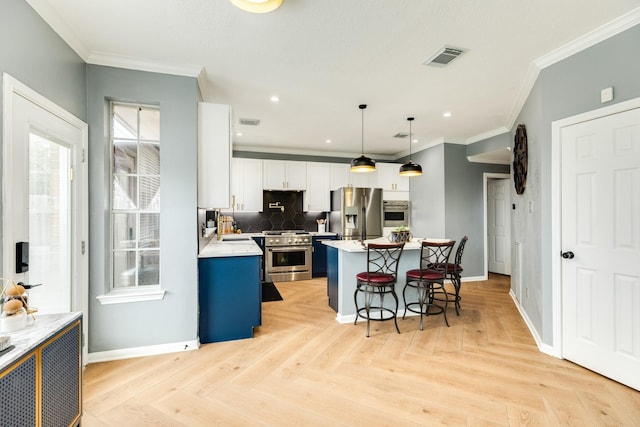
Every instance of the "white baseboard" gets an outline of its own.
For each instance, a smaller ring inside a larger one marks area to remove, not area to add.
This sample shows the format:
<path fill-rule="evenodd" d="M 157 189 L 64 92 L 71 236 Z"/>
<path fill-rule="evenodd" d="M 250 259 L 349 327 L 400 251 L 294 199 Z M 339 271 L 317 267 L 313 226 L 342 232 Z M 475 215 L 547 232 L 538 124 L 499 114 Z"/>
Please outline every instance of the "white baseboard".
<path fill-rule="evenodd" d="M 196 350 L 198 349 L 200 345 L 199 340 L 194 340 L 192 341 L 188 341 L 164 344 L 141 347 L 121 349 L 99 352 L 88 353 L 88 357 L 87 364 L 125 359 L 138 357 L 158 355 L 177 352 Z"/>
<path fill-rule="evenodd" d="M 561 355 L 557 354 L 554 347 L 543 343 L 536 329 L 527 314 L 522 308 L 517 299 L 512 289 L 509 294 L 525 323 L 530 331 L 539 350 L 544 353 L 558 358 L 562 358 Z"/>

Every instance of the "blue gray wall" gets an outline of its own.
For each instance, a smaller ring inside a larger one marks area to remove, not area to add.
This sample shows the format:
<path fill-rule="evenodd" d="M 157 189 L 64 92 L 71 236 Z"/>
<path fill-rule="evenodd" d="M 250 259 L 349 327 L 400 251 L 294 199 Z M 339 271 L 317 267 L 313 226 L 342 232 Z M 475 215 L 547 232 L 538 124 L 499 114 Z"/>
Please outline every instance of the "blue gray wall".
<path fill-rule="evenodd" d="M 88 94 L 90 195 L 89 212 L 91 252 L 90 257 L 90 352 L 94 352 L 172 343 L 197 339 L 198 310 L 197 299 L 197 181 L 197 79 L 90 65 L 87 68 L 87 90 Z M 96 296 L 109 292 L 110 283 L 109 260 L 110 225 L 109 214 L 110 169 L 109 131 L 105 127 L 108 100 L 148 103 L 160 105 L 161 171 L 161 286 L 166 292 L 164 300 L 108 305 L 101 305 Z"/>
<path fill-rule="evenodd" d="M 62 107 L 82 120 L 86 121 L 85 64 L 82 60 L 40 17 L 24 0 L 2 0 L 0 7 L 0 74 L 5 72 Z M 2 120 L 0 120 L 0 142 L 2 137 Z M 2 245 L 0 245 L 0 264 L 2 259 Z M 0 117 L 2 117 L 2 102 L 0 102 Z M 2 210 L 12 208 L 9 206 L 1 206 Z"/>
<path fill-rule="evenodd" d="M 512 200 L 522 209 L 517 209 L 512 219 L 512 239 L 523 242 L 523 285 L 529 287 L 529 300 L 523 301 L 523 307 L 544 343 L 553 345 L 551 259 L 559 254 L 551 253 L 551 200 L 552 122 L 616 103 L 640 97 L 640 57 L 636 54 L 640 45 L 640 26 L 636 26 L 542 70 L 511 132 L 512 141 L 515 133 L 515 125 L 522 123 L 526 125 L 529 141 L 529 164 L 526 190 L 523 195 L 518 195 L 512 190 Z M 600 101 L 600 90 L 610 86 L 614 86 L 614 101 L 603 105 Z M 530 199 L 534 205 L 534 213 L 527 215 L 524 211 Z"/>
<path fill-rule="evenodd" d="M 411 159 L 422 166 L 423 175 L 410 178 L 411 220 L 412 235 L 438 238 L 445 237 L 445 190 L 444 186 L 445 180 L 444 145 L 440 144 L 413 154 Z"/>
<path fill-rule="evenodd" d="M 484 261 L 485 235 L 484 228 L 484 215 L 485 203 L 483 174 L 488 173 L 509 173 L 509 165 L 474 163 L 467 160 L 467 146 L 451 144 L 445 144 L 445 210 L 446 214 L 445 223 L 445 235 L 458 241 L 465 235 L 469 237 L 463 256 L 464 276 L 475 277 L 484 275 L 485 268 Z"/>
<path fill-rule="evenodd" d="M 441 144 L 412 155 L 414 161 L 423 167 L 423 175 L 412 178 L 410 182 L 411 212 L 411 226 L 413 234 L 417 236 L 440 237 L 452 238 L 458 241 L 466 234 L 469 238 L 464 254 L 464 277 L 475 277 L 484 275 L 484 206 L 483 173 L 509 173 L 509 166 L 477 163 L 467 161 L 467 146 L 454 144 Z"/>

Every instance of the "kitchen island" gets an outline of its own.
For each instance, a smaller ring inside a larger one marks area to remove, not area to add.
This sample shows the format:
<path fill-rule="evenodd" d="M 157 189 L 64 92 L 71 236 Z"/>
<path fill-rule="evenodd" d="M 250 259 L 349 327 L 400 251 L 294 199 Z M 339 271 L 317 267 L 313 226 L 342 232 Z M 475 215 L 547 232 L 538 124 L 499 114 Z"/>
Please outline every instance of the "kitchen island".
<path fill-rule="evenodd" d="M 358 273 L 367 270 L 367 250 L 360 241 L 355 240 L 323 241 L 327 248 L 327 280 L 329 304 L 337 313 L 336 320 L 341 323 L 349 323 L 355 321 L 356 311 L 354 297 L 356 282 L 355 278 Z M 406 282 L 406 274 L 408 270 L 419 268 L 420 253 L 422 238 L 414 238 L 406 243 L 399 263 L 396 290 L 399 299 L 398 316 L 401 317 L 405 310 L 402 293 Z M 389 244 L 389 239 L 382 238 L 367 240 L 363 243 L 370 243 Z M 417 292 L 411 287 L 407 292 L 407 298 L 413 301 L 417 301 Z M 430 241 L 448 241 L 448 239 L 435 239 L 429 238 Z M 391 303 L 392 297 L 385 301 L 385 305 Z M 410 311 L 407 315 L 416 315 Z"/>
<path fill-rule="evenodd" d="M 251 237 L 244 239 L 238 237 L 234 240 L 213 240 L 200 252 L 198 261 L 199 275 L 199 335 L 201 343 L 208 343 L 253 337 L 253 328 L 261 325 L 261 282 L 260 271 L 262 251 Z"/>

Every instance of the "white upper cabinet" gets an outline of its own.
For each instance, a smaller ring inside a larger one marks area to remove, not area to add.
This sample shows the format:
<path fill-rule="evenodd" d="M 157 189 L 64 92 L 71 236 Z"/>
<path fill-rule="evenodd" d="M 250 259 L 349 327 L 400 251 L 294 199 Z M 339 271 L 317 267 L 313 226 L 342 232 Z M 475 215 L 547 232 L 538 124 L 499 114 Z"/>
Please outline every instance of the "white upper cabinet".
<path fill-rule="evenodd" d="M 262 160 L 257 159 L 239 158 L 233 158 L 231 165 L 231 177 L 232 199 L 235 203 L 234 208 L 237 211 L 253 211 L 255 212 L 263 210 L 263 192 L 262 188 L 263 170 L 263 165 Z"/>
<path fill-rule="evenodd" d="M 263 160 L 263 189 L 268 190 L 292 190 L 301 191 L 306 190 L 307 180 L 306 169 L 307 165 L 306 162 L 273 160 Z"/>
<path fill-rule="evenodd" d="M 327 163 L 308 162 L 306 167 L 307 179 L 307 187 L 304 198 L 304 211 L 330 211 L 331 169 L 331 165 Z"/>
<path fill-rule="evenodd" d="M 330 163 L 330 190 L 338 190 L 339 188 L 346 187 L 350 185 L 350 177 L 349 164 L 339 163 Z"/>
<path fill-rule="evenodd" d="M 399 176 L 399 169 L 402 164 L 394 163 L 376 163 L 377 177 L 378 181 L 376 186 L 386 191 L 402 191 L 409 192 L 409 186 L 410 178 Z"/>
<path fill-rule="evenodd" d="M 356 173 L 350 172 L 349 175 L 350 182 L 349 185 L 353 187 L 365 187 L 374 188 L 378 187 L 378 181 L 377 177 L 378 173 L 376 163 L 376 170 L 372 172 L 362 172 Z"/>
<path fill-rule="evenodd" d="M 200 102 L 198 106 L 198 207 L 211 209 L 216 208 L 227 208 L 231 207 L 230 188 L 231 131 L 231 108 L 227 105 Z"/>

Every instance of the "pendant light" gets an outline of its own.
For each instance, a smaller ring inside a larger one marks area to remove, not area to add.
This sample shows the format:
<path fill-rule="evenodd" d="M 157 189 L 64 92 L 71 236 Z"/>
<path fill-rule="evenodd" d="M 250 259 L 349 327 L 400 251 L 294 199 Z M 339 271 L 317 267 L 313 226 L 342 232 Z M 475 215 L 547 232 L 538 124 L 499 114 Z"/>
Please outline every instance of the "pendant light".
<path fill-rule="evenodd" d="M 411 152 L 412 137 L 411 128 L 411 124 L 414 119 L 413 117 L 406 118 L 409 122 L 410 131 L 409 132 L 409 146 L 410 150 L 409 157 L 409 161 L 401 166 L 399 170 L 399 175 L 409 177 L 418 176 L 422 175 L 422 168 L 419 164 L 415 163 L 411 160 L 412 150 Z"/>
<path fill-rule="evenodd" d="M 266 13 L 271 12 L 277 9 L 281 5 L 283 0 L 230 0 L 230 2 L 239 8 L 245 11 L 252 13 Z"/>
<path fill-rule="evenodd" d="M 364 110 L 367 106 L 366 104 L 362 104 L 358 106 L 362 112 L 362 155 L 357 158 L 352 160 L 350 164 L 350 171 L 359 173 L 364 172 L 371 172 L 375 171 L 375 161 L 372 159 L 364 155 Z"/>

